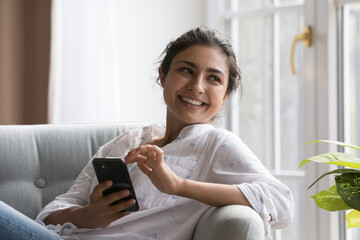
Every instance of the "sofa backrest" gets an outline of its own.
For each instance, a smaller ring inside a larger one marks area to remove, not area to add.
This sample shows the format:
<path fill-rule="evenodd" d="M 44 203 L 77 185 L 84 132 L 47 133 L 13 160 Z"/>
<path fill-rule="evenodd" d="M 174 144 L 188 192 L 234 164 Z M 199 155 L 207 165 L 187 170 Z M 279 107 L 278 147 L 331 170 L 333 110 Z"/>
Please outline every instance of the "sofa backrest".
<path fill-rule="evenodd" d="M 101 124 L 75 124 L 53 125 L 16 125 L 0 126 L 0 200 L 8 204 L 31 218 L 35 218 L 41 209 L 58 195 L 66 192 L 82 169 L 101 146 L 113 139 L 125 131 L 130 129 L 142 127 L 146 123 L 135 123 L 123 122 L 125 123 Z"/>

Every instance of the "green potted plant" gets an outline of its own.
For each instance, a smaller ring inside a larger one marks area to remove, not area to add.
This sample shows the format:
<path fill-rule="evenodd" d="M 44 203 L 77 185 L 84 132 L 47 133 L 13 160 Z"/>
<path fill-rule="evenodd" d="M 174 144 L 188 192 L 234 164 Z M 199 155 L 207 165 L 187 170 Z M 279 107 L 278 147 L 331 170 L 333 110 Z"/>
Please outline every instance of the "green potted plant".
<path fill-rule="evenodd" d="M 315 195 L 311 196 L 315 201 L 318 207 L 330 211 L 351 210 L 346 216 L 346 220 L 348 224 L 348 228 L 356 227 L 360 227 L 360 159 L 353 154 L 338 152 L 331 152 L 322 154 L 305 159 L 301 162 L 300 167 L 301 167 L 311 161 L 319 163 L 323 163 L 336 165 L 346 167 L 327 172 L 322 175 L 309 186 L 308 190 L 321 179 L 328 175 L 335 175 L 335 184 L 328 189 L 321 191 Z M 310 142 L 313 143 L 323 142 L 336 144 L 340 146 L 347 147 L 360 151 L 360 147 L 358 146 L 351 145 L 336 141 L 319 140 Z"/>

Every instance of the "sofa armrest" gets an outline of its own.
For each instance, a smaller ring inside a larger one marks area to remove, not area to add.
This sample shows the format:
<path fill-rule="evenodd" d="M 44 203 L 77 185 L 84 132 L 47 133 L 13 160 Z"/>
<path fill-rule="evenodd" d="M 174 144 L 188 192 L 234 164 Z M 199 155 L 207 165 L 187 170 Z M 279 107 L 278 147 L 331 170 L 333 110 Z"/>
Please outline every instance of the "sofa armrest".
<path fill-rule="evenodd" d="M 202 215 L 194 231 L 193 240 L 215 240 L 219 239 L 226 240 L 261 240 L 265 237 L 263 222 L 259 214 L 249 207 L 240 205 L 231 205 L 218 208 L 211 207 Z"/>

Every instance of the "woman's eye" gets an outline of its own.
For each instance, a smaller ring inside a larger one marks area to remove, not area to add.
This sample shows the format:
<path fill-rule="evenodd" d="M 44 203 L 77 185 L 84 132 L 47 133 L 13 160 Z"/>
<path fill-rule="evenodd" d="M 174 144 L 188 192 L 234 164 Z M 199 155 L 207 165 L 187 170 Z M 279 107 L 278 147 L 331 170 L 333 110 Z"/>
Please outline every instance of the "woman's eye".
<path fill-rule="evenodd" d="M 210 80 L 215 81 L 221 83 L 221 79 L 217 76 L 212 75 L 212 76 L 209 77 Z"/>
<path fill-rule="evenodd" d="M 179 70 L 181 71 L 188 74 L 192 74 L 192 70 L 188 68 L 183 68 Z"/>

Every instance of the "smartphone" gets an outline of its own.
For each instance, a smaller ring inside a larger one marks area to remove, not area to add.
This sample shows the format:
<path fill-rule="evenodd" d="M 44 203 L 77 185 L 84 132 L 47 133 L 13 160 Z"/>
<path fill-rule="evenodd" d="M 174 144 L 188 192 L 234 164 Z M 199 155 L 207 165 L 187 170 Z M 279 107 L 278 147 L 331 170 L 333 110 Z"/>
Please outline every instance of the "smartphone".
<path fill-rule="evenodd" d="M 110 180 L 114 183 L 111 187 L 103 191 L 103 196 L 122 190 L 127 189 L 130 191 L 130 195 L 122 199 L 118 200 L 111 204 L 112 205 L 116 204 L 132 199 L 136 201 L 135 205 L 131 206 L 123 211 L 137 211 L 139 208 L 137 200 L 135 193 L 129 174 L 127 167 L 123 159 L 119 158 L 93 158 L 93 165 L 97 177 L 99 182 L 100 183 L 107 180 Z"/>

